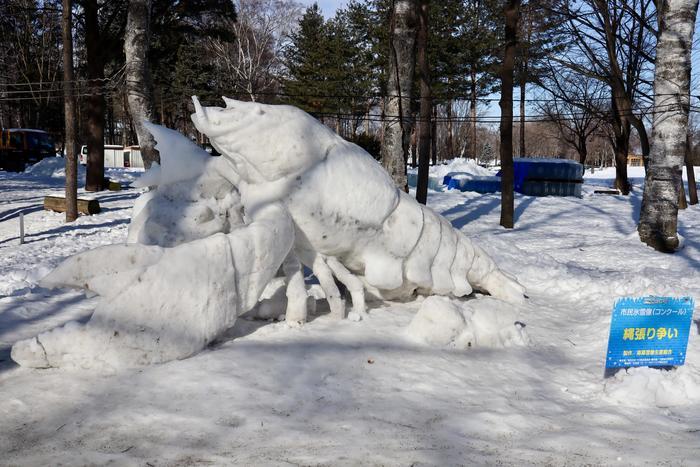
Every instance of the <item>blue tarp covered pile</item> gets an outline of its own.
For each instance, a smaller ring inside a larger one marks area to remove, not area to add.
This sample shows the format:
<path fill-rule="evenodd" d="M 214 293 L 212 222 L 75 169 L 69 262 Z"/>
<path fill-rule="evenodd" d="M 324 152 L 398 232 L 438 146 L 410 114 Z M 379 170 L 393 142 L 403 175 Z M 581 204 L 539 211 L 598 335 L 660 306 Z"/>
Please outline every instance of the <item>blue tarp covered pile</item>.
<path fill-rule="evenodd" d="M 486 176 L 476 176 L 463 172 L 450 172 L 443 179 L 443 184 L 447 186 L 447 189 L 458 189 L 463 192 L 466 191 L 471 191 L 481 193 L 491 193 L 500 191 L 500 178 L 495 176 L 488 177 Z"/>
<path fill-rule="evenodd" d="M 534 196 L 574 196 L 581 197 L 584 168 L 582 164 L 572 160 L 545 158 L 514 158 L 514 187 L 515 191 L 525 195 Z M 463 192 L 468 191 L 482 193 L 490 193 L 499 192 L 501 188 L 500 172 L 495 176 L 478 176 L 468 172 L 449 172 L 440 180 L 432 174 L 429 178 L 429 188 L 437 191 L 457 189 Z M 409 172 L 408 177 L 409 186 L 416 186 L 417 174 Z"/>
<path fill-rule="evenodd" d="M 581 197 L 581 192 L 584 169 L 583 165 L 573 160 L 544 158 L 514 158 L 514 187 L 516 191 L 525 195 L 536 196 L 574 196 Z"/>

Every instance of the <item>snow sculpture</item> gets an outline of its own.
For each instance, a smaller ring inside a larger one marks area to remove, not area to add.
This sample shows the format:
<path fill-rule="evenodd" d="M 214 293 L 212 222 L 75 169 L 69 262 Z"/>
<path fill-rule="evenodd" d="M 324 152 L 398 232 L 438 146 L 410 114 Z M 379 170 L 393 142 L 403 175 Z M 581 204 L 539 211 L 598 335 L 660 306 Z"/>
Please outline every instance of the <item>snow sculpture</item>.
<path fill-rule="evenodd" d="M 202 107 L 195 96 L 192 119 L 197 129 L 207 135 L 222 157 L 213 158 L 174 131 L 150 124 L 164 164 L 146 173 L 140 183 L 159 186 L 136 201 L 128 244 L 103 247 L 69 258 L 43 280 L 43 286 L 85 288 L 103 297 L 87 324 L 71 323 L 12 346 L 12 359 L 29 367 L 92 366 L 117 367 L 168 361 L 194 355 L 234 323 L 236 317 L 252 309 L 280 268 L 284 271 L 287 287 L 286 322 L 296 326 L 306 321 L 307 295 L 301 265 L 309 267 L 318 279 L 334 318 L 345 318 L 345 305 L 334 279 L 348 287 L 356 317 L 366 316 L 365 293 L 384 299 L 406 299 L 415 294 L 465 296 L 477 289 L 512 303 L 522 301 L 524 289 L 516 281 L 499 270 L 490 257 L 442 217 L 397 189 L 381 166 L 367 152 L 341 138 L 302 110 L 288 106 L 275 106 L 224 99 L 226 108 Z M 186 208 L 179 215 L 162 207 L 173 200 Z"/>

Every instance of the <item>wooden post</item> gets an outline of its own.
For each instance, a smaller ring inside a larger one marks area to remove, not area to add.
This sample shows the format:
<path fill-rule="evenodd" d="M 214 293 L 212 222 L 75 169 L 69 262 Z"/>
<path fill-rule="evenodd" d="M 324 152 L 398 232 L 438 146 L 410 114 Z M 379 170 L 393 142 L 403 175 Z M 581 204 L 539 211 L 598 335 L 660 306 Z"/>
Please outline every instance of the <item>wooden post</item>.
<path fill-rule="evenodd" d="M 19 235 L 20 245 L 25 243 L 24 242 L 24 213 L 20 211 L 19 218 Z"/>

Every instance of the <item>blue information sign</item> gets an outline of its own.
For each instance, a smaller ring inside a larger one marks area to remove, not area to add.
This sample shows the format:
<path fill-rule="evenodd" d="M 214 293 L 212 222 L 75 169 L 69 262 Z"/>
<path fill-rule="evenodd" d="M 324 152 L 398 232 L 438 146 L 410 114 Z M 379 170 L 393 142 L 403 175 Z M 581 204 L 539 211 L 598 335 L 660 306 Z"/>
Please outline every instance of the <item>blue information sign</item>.
<path fill-rule="evenodd" d="M 649 366 L 678 366 L 684 364 L 694 305 L 693 299 L 689 297 L 656 297 L 650 296 L 638 298 L 622 298 L 615 303 L 611 323 L 606 363 L 606 368 Z"/>

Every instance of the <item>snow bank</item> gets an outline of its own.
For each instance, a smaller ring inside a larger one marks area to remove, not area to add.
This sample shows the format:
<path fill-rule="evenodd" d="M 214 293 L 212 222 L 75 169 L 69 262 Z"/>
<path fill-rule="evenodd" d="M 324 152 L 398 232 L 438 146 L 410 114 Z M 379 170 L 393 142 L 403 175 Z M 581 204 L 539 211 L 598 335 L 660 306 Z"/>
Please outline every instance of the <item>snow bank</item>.
<path fill-rule="evenodd" d="M 140 168 L 105 168 L 105 176 L 112 181 L 119 183 L 122 185 L 129 185 L 136 181 L 144 172 L 144 169 Z"/>
<path fill-rule="evenodd" d="M 441 179 L 450 172 L 461 172 L 476 176 L 490 176 L 494 175 L 491 170 L 480 166 L 473 159 L 459 158 L 450 160 L 447 164 L 437 165 L 430 167 L 429 174 L 440 178 Z"/>
<path fill-rule="evenodd" d="M 47 178 L 65 178 L 65 159 L 61 157 L 48 157 L 27 168 L 25 173 L 34 176 L 32 177 Z M 78 180 L 84 180 L 85 176 L 85 166 L 78 164 Z"/>
<path fill-rule="evenodd" d="M 52 265 L 45 263 L 39 263 L 34 265 L 31 269 L 17 269 L 11 270 L 5 273 L 2 281 L 0 281 L 0 295 L 9 295 L 18 290 L 26 289 L 28 290 L 32 288 L 45 276 L 53 269 Z"/>
<path fill-rule="evenodd" d="M 424 302 L 405 331 L 412 340 L 432 346 L 450 347 L 461 349 L 476 347 L 498 348 L 522 345 L 528 345 L 530 341 L 525 329 L 525 325 L 517 320 L 517 314 L 510 305 L 490 297 L 482 297 L 475 300 L 461 301 L 439 296 L 430 296 Z"/>
<path fill-rule="evenodd" d="M 685 365 L 669 371 L 643 367 L 622 370 L 606 382 L 604 390 L 606 396 L 612 403 L 635 407 L 647 407 L 651 406 L 664 407 L 681 406 L 700 402 L 700 368 L 691 363 Z"/>

